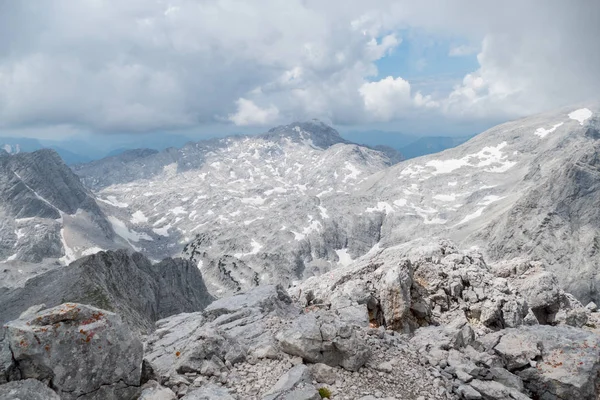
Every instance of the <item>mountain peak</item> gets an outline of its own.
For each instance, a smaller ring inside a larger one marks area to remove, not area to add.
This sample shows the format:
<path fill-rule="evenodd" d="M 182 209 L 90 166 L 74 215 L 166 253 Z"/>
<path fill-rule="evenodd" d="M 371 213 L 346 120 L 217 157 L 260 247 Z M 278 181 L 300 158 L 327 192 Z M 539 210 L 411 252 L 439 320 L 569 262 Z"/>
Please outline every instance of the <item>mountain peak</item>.
<path fill-rule="evenodd" d="M 342 138 L 337 130 L 317 119 L 313 119 L 306 121 L 299 121 L 286 125 L 282 125 L 271 129 L 265 134 L 260 136 L 266 139 L 274 139 L 278 137 L 284 137 L 289 138 L 295 141 L 310 141 L 314 146 L 322 148 L 327 148 L 335 144 L 342 143 L 351 143 Z"/>

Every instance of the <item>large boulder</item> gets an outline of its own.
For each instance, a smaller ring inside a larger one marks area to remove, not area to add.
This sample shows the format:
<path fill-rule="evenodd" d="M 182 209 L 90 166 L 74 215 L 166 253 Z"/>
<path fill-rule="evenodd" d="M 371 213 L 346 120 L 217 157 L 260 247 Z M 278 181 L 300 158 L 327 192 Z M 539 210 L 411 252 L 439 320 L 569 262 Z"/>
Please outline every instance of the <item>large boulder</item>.
<path fill-rule="evenodd" d="M 505 330 L 485 336 L 480 339 L 484 351 L 493 351 L 501 357 L 507 369 L 517 375 L 523 380 L 525 388 L 539 398 L 546 399 L 570 399 L 595 400 L 600 394 L 600 354 L 597 350 L 600 346 L 600 336 L 584 330 L 566 326 L 556 326 L 537 325 Z"/>
<path fill-rule="evenodd" d="M 370 350 L 366 345 L 364 339 L 359 337 L 361 332 L 349 326 L 339 322 L 332 313 L 324 312 L 316 312 L 303 315 L 294 320 L 290 328 L 278 332 L 276 337 L 282 350 L 288 354 L 301 357 L 311 363 L 322 363 L 332 366 L 341 366 L 347 370 L 356 371 L 366 363 L 370 356 Z"/>
<path fill-rule="evenodd" d="M 3 347 L 10 350 L 11 360 L 3 360 L 5 378 L 11 381 L 31 378 L 50 383 L 63 400 L 78 399 L 130 399 L 139 391 L 143 350 L 141 342 L 121 320 L 116 314 L 86 305 L 71 303 L 66 303 L 59 306 L 34 313 L 26 314 L 21 318 L 10 322 L 3 326 Z"/>

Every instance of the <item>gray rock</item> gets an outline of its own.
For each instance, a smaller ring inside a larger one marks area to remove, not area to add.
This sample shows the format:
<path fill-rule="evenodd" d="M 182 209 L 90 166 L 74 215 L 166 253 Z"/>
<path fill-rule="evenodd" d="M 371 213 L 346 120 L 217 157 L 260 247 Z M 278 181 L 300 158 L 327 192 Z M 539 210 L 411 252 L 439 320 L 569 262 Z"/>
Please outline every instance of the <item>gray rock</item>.
<path fill-rule="evenodd" d="M 182 259 L 166 259 L 159 263 L 153 264 L 144 256 L 139 253 L 130 254 L 124 250 L 102 252 L 80 259 L 66 267 L 52 270 L 28 280 L 24 287 L 4 291 L 0 291 L 0 324 L 16 318 L 26 309 L 34 305 L 43 303 L 51 307 L 67 302 L 74 302 L 92 305 L 104 309 L 116 312 L 135 330 L 147 332 L 153 329 L 155 321 L 176 313 L 200 311 L 214 299 L 206 290 L 201 273 L 194 264 Z"/>
<path fill-rule="evenodd" d="M 262 399 L 267 400 L 312 400 L 317 392 L 313 386 L 303 387 L 311 381 L 310 371 L 307 366 L 303 364 L 300 364 L 293 367 L 281 376 L 275 385 L 266 392 Z"/>
<path fill-rule="evenodd" d="M 0 385 L 0 398 L 4 400 L 61 400 L 59 396 L 45 384 L 35 379 L 24 379 L 26 380 L 15 381 Z"/>
<path fill-rule="evenodd" d="M 331 367 L 322 363 L 318 363 L 310 366 L 310 371 L 312 375 L 317 382 L 331 385 L 335 383 L 337 376 L 335 370 Z"/>
<path fill-rule="evenodd" d="M 523 334 L 521 330 L 515 330 L 517 331 L 501 332 L 503 333 L 498 344 L 493 348 L 503 359 L 506 366 L 509 371 L 518 369 L 524 366 L 529 365 L 530 361 L 541 355 L 541 352 L 543 345 L 536 336 L 528 336 Z"/>
<path fill-rule="evenodd" d="M 198 389 L 191 391 L 181 398 L 183 400 L 235 400 L 233 396 L 229 392 L 227 389 L 209 383 Z"/>
<path fill-rule="evenodd" d="M 346 369 L 353 371 L 357 370 L 366 363 L 370 355 L 370 351 L 363 341 L 357 338 L 357 331 L 350 327 L 339 323 L 331 313 L 321 312 L 316 312 L 303 315 L 294 320 L 290 328 L 280 332 L 276 336 L 282 350 L 289 354 L 301 357 L 307 361 L 314 363 L 324 363 L 331 366 L 341 366 Z"/>
<path fill-rule="evenodd" d="M 554 326 L 539 325 L 535 326 L 524 326 L 517 329 L 509 329 L 479 338 L 486 352 L 492 349 L 500 355 L 504 361 L 508 370 L 515 369 L 514 373 L 522 379 L 526 389 L 536 395 L 550 398 L 595 399 L 598 395 L 597 389 L 600 385 L 600 379 L 597 372 L 600 368 L 600 356 L 597 349 L 600 345 L 600 338 L 595 334 L 584 330 L 566 326 Z"/>
<path fill-rule="evenodd" d="M 530 397 L 522 393 L 515 389 L 507 387 L 500 383 L 495 381 L 484 381 L 475 379 L 468 384 L 474 388 L 474 389 L 482 395 L 484 399 L 488 399 L 509 400 L 513 399 L 516 400 L 530 400 Z"/>
<path fill-rule="evenodd" d="M 456 393 L 466 400 L 477 400 L 482 399 L 482 397 L 480 393 L 472 387 L 468 385 L 461 385 L 456 389 Z"/>
<path fill-rule="evenodd" d="M 522 392 L 524 387 L 522 379 L 516 375 L 503 368 L 495 367 L 494 368 L 490 368 L 490 372 L 493 377 L 493 380 L 499 382 L 508 387 L 516 389 Z"/>
<path fill-rule="evenodd" d="M 138 400 L 177 400 L 177 396 L 171 389 L 160 386 L 156 381 L 150 381 L 142 387 L 142 390 Z"/>
<path fill-rule="evenodd" d="M 590 302 L 584 307 L 588 310 L 592 312 L 596 312 L 598 310 L 598 306 L 594 302 Z"/>
<path fill-rule="evenodd" d="M 117 399 L 134 395 L 139 390 L 142 358 L 142 344 L 122 322 L 118 316 L 110 312 L 81 304 L 66 303 L 57 307 L 42 311 L 28 318 L 12 321 L 4 326 L 4 340 L 8 345 L 12 354 L 12 368 L 19 371 L 21 379 L 31 378 L 51 381 L 54 389 L 62 399 Z"/>

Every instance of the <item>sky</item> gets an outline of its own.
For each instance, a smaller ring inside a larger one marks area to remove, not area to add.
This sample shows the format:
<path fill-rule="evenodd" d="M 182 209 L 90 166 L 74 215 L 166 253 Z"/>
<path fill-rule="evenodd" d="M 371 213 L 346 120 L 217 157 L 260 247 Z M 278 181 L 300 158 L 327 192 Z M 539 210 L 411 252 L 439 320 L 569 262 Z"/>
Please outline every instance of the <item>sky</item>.
<path fill-rule="evenodd" d="M 600 0 L 508 0 L 500 2 L 467 0 L 284 0 L 71 0 L 25 1 L 0 0 L 0 135 L 58 138 L 71 135 L 130 133 L 154 133 L 212 134 L 257 132 L 291 121 L 318 118 L 344 131 L 379 129 L 422 135 L 461 135 L 474 133 L 498 123 L 566 105 L 596 100 L 600 91 Z"/>

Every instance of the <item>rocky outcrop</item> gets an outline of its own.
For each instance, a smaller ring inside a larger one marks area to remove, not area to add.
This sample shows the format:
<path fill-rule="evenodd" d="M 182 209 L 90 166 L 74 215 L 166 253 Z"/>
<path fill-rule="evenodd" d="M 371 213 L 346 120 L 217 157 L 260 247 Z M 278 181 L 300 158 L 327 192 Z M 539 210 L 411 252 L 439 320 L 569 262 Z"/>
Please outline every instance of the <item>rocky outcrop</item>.
<path fill-rule="evenodd" d="M 478 323 L 477 327 L 483 332 L 521 325 L 528 313 L 527 301 L 503 278 L 495 276 L 491 267 L 487 265 L 480 254 L 473 252 L 461 253 L 451 242 L 442 242 L 425 256 L 417 252 L 417 256 L 407 256 L 402 247 L 389 248 L 367 257 L 350 266 L 337 269 L 323 276 L 311 278 L 291 289 L 291 294 L 307 305 L 317 305 L 331 309 L 342 318 L 349 314 L 359 319 L 367 316 L 373 326 L 382 326 L 399 331 L 410 332 L 421 326 L 445 324 L 461 316 Z"/>
<path fill-rule="evenodd" d="M 368 328 L 366 319 L 360 324 L 338 319 L 336 314 L 313 307 L 302 308 L 295 304 L 283 289 L 277 286 L 262 286 L 242 294 L 215 301 L 201 313 L 181 314 L 157 322 L 157 330 L 147 338 L 146 362 L 152 365 L 161 384 L 184 398 L 205 389 L 207 385 L 221 386 L 235 399 L 316 399 L 318 389 L 325 388 L 336 395 L 358 398 L 371 394 L 385 393 L 402 398 L 418 398 L 417 394 L 428 393 L 437 400 L 447 389 L 441 377 L 438 381 L 430 369 L 419 366 L 419 357 L 395 332 Z M 219 397 L 200 397 L 210 399 Z"/>
<path fill-rule="evenodd" d="M 153 264 L 145 257 L 138 253 L 131 254 L 124 250 L 103 252 L 80 259 L 68 266 L 50 271 L 28 280 L 24 286 L 0 292 L 0 323 L 16 318 L 24 310 L 39 303 L 50 307 L 67 302 L 77 302 L 91 305 L 118 313 L 133 329 L 141 331 L 151 331 L 156 320 L 178 313 L 200 311 L 214 299 L 208 293 L 204 285 L 202 275 L 195 265 L 186 260 L 178 259 L 167 259 L 159 263 Z"/>
<path fill-rule="evenodd" d="M 139 391 L 143 350 L 142 344 L 116 314 L 85 305 L 73 303 L 66 303 L 59 306 L 34 313 L 26 313 L 22 318 L 8 323 L 2 328 L 3 336 L 1 344 L 4 349 L 8 349 L 8 360 L 6 351 L 2 351 L 2 369 L 0 373 L 8 382 L 32 379 L 47 383 L 63 400 L 78 399 L 82 400 L 103 399 L 130 399 Z M 1 391 L 6 389 L 0 385 Z"/>
<path fill-rule="evenodd" d="M 67 257 L 72 250 L 66 247 L 62 230 L 68 225 L 69 231 L 78 232 L 85 231 L 85 240 L 81 238 L 79 246 L 115 246 L 115 234 L 104 212 L 100 209 L 91 193 L 84 187 L 79 178 L 66 166 L 57 153 L 52 150 L 45 149 L 29 153 L 21 153 L 13 155 L 0 155 L 0 213 L 4 222 L 0 225 L 0 261 L 10 261 L 41 262 L 45 259 Z"/>

